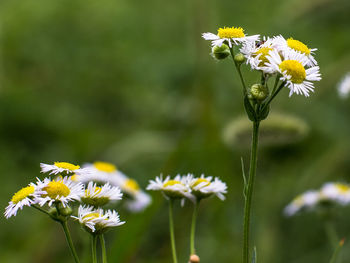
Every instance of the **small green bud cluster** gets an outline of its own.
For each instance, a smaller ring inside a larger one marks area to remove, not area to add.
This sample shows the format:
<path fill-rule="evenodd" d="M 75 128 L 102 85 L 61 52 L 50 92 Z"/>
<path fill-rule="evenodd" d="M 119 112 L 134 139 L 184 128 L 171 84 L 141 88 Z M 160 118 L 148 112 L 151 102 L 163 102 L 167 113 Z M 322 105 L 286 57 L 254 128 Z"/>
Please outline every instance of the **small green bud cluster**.
<path fill-rule="evenodd" d="M 212 55 L 215 59 L 219 60 L 223 60 L 224 59 L 230 55 L 230 51 L 228 46 L 225 44 L 220 45 L 222 46 L 214 46 L 212 49 Z"/>
<path fill-rule="evenodd" d="M 254 84 L 250 87 L 248 97 L 250 100 L 254 100 L 258 103 L 260 103 L 268 97 L 269 93 L 269 91 L 267 87 L 261 84 Z"/>

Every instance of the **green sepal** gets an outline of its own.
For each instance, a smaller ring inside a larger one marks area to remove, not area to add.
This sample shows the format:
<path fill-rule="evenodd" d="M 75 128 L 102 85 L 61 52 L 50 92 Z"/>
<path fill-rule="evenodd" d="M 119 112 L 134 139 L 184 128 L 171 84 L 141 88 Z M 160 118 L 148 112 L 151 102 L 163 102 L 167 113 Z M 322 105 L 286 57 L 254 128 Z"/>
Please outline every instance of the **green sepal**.
<path fill-rule="evenodd" d="M 257 117 L 254 109 L 250 102 L 250 101 L 247 95 L 245 95 L 244 98 L 244 104 L 245 110 L 247 114 L 249 119 L 252 121 L 256 121 L 257 119 Z"/>
<path fill-rule="evenodd" d="M 259 114 L 259 120 L 263 120 L 266 119 L 269 114 L 270 110 L 270 105 L 267 105 L 267 106 L 263 108 L 263 109 Z"/>

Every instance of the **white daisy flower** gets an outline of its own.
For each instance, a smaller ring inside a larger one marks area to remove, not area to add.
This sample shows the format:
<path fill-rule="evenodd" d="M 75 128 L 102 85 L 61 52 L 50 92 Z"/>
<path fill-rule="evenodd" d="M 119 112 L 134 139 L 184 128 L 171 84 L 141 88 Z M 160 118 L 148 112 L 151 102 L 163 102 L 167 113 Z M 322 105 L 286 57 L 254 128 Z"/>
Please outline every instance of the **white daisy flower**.
<path fill-rule="evenodd" d="M 36 199 L 42 192 L 38 190 L 38 186 L 33 183 L 30 183 L 29 185 L 23 188 L 14 194 L 11 200 L 5 210 L 4 216 L 8 219 L 12 216 L 16 216 L 17 212 L 19 209 L 23 209 L 23 206 L 31 206 L 32 204 L 36 204 L 37 200 Z"/>
<path fill-rule="evenodd" d="M 247 36 L 244 32 L 244 30 L 240 27 L 225 27 L 223 28 L 219 28 L 218 30 L 218 34 L 216 35 L 212 33 L 203 33 L 202 36 L 205 40 L 209 40 L 212 41 L 212 46 L 220 46 L 224 43 L 227 43 L 230 48 L 234 45 L 238 45 L 244 42 L 253 42 L 258 40 L 259 39 L 259 35 Z"/>
<path fill-rule="evenodd" d="M 269 67 L 265 64 L 269 62 L 267 58 L 267 57 L 271 51 L 275 49 L 274 43 L 271 38 L 267 38 L 266 40 L 265 37 L 261 44 L 258 42 L 244 42 L 241 48 L 240 47 L 240 51 L 246 58 L 246 63 L 250 65 L 252 69 L 262 71 L 265 73 L 272 74 L 276 72 L 274 68 Z"/>
<path fill-rule="evenodd" d="M 224 183 L 218 178 L 217 177 L 213 179 L 211 176 L 206 177 L 203 175 L 199 178 L 194 177 L 194 175 L 190 174 L 185 177 L 186 184 L 189 186 L 190 190 L 191 188 L 191 193 L 199 199 L 205 198 L 210 196 L 215 195 L 222 200 L 226 199 L 225 198 L 224 194 L 228 193 L 227 192 L 227 185 Z"/>
<path fill-rule="evenodd" d="M 321 80 L 321 76 L 319 72 L 319 66 L 314 66 L 310 68 L 305 67 L 307 63 L 308 59 L 305 55 L 291 50 L 289 53 L 284 54 L 284 58 L 282 59 L 280 54 L 275 50 L 272 50 L 267 57 L 269 62 L 265 63 L 266 66 L 271 68 L 272 71 L 279 72 L 281 75 L 280 79 L 286 83 L 286 85 L 290 90 L 289 97 L 294 93 L 298 94 L 302 94 L 308 97 L 310 91 L 313 92 L 314 88 L 312 81 L 317 81 Z"/>
<path fill-rule="evenodd" d="M 350 72 L 348 73 L 347 73 L 341 81 L 338 86 L 338 91 L 341 98 L 345 99 L 349 96 L 350 90 Z"/>
<path fill-rule="evenodd" d="M 87 172 L 89 172 L 88 171 L 84 169 L 80 169 L 80 167 L 79 165 L 75 165 L 67 162 L 55 162 L 53 165 L 41 163 L 40 165 L 42 174 L 43 173 L 47 173 L 57 175 L 57 174 L 66 173 L 67 175 L 75 173 L 76 174 L 83 174 Z"/>
<path fill-rule="evenodd" d="M 308 191 L 296 197 L 290 204 L 285 207 L 284 212 L 286 216 L 292 216 L 299 212 L 300 210 L 305 209 L 311 209 L 315 208 L 315 207 L 321 199 L 321 194 L 317 191 Z"/>
<path fill-rule="evenodd" d="M 316 48 L 312 49 L 308 48 L 308 46 L 300 41 L 292 38 L 288 38 L 287 40 L 282 36 L 281 35 L 273 38 L 273 42 L 278 50 L 280 51 L 283 56 L 287 53 L 288 53 L 290 49 L 306 56 L 307 60 L 305 65 L 310 67 L 315 66 L 317 65 L 317 61 L 315 59 L 313 55 L 314 53 L 317 49 Z"/>
<path fill-rule="evenodd" d="M 64 208 L 70 201 L 76 200 L 80 200 L 80 196 L 84 195 L 84 187 L 82 183 L 78 183 L 73 181 L 66 176 L 64 178 L 60 177 L 54 180 L 49 179 L 51 178 L 45 178 L 42 182 L 39 178 L 37 184 L 39 189 L 45 192 L 37 197 L 38 202 L 41 207 L 47 203 L 49 207 L 56 202 L 61 202 Z"/>
<path fill-rule="evenodd" d="M 348 204 L 350 201 L 350 186 L 346 184 L 340 183 L 327 183 L 321 188 L 320 193 L 323 201 L 327 201 L 328 200 L 333 201 L 339 204 L 344 205 Z"/>
<path fill-rule="evenodd" d="M 100 187 L 95 184 L 97 183 L 91 182 L 90 181 L 82 196 L 81 197 L 81 201 L 86 204 L 89 205 L 96 207 L 101 207 L 109 203 L 110 202 L 123 199 L 122 198 L 122 194 L 119 187 L 112 186 L 108 183 Z"/>
<path fill-rule="evenodd" d="M 102 209 L 96 209 L 92 207 L 88 206 L 86 207 L 81 205 L 78 210 L 78 217 L 73 216 L 71 217 L 78 220 L 84 226 L 87 231 L 92 233 L 101 234 L 105 232 L 111 228 L 124 224 L 125 222 L 121 221 L 119 216 L 117 212 L 113 210 L 108 210 L 104 212 Z"/>
<path fill-rule="evenodd" d="M 91 181 L 106 183 L 109 182 L 113 185 L 114 185 L 111 181 L 113 176 L 115 176 L 118 172 L 117 168 L 114 164 L 105 162 L 101 162 L 99 161 L 97 162 L 84 164 L 83 167 L 86 171 L 90 171 L 88 173 L 80 174 L 75 174 L 72 176 L 72 180 L 77 181 L 84 183 L 87 183 Z"/>
<path fill-rule="evenodd" d="M 179 175 L 178 175 L 174 177 L 176 178 L 172 179 L 168 176 L 163 180 L 162 174 L 159 178 L 158 176 L 155 180 L 150 180 L 148 185 L 146 189 L 147 190 L 161 191 L 167 199 L 172 198 L 188 198 L 193 201 L 193 197 L 190 193 L 190 189 L 187 185 L 186 182 L 186 178 Z"/>

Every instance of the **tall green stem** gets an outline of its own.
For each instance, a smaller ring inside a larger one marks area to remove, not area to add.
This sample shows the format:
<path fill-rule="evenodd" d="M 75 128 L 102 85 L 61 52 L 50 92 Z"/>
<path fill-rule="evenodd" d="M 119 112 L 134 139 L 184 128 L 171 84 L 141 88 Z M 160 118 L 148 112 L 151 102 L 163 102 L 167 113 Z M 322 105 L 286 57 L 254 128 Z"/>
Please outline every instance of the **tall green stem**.
<path fill-rule="evenodd" d="M 177 263 L 176 247 L 175 242 L 174 228 L 173 215 L 173 206 L 174 200 L 172 199 L 170 199 L 169 204 L 169 225 L 170 235 L 172 251 L 173 259 L 173 263 Z"/>
<path fill-rule="evenodd" d="M 195 254 L 195 234 L 196 224 L 198 212 L 199 204 L 200 200 L 199 200 L 195 202 L 194 207 L 192 219 L 191 230 L 190 248 L 190 251 L 191 255 Z"/>
<path fill-rule="evenodd" d="M 69 230 L 67 225 L 67 221 L 60 221 L 61 224 L 64 230 L 65 235 L 72 254 L 76 263 L 80 263 L 80 262 L 75 249 L 73 244 Z"/>
<path fill-rule="evenodd" d="M 91 245 L 92 261 L 93 263 L 97 263 L 97 255 L 96 251 L 97 241 L 97 235 L 95 234 L 91 234 Z"/>
<path fill-rule="evenodd" d="M 243 94 L 245 95 L 247 94 L 247 90 L 245 82 L 241 71 L 240 66 L 235 60 L 234 56 L 235 56 L 233 48 L 230 48 L 230 50 L 231 56 L 233 60 L 238 73 L 240 78 L 243 89 Z"/>
<path fill-rule="evenodd" d="M 99 236 L 100 241 L 102 252 L 102 261 L 103 263 L 107 263 L 107 256 L 105 242 L 104 235 L 102 234 L 100 235 Z"/>
<path fill-rule="evenodd" d="M 247 185 L 245 201 L 244 214 L 244 225 L 243 248 L 243 263 L 249 263 L 249 246 L 250 224 L 250 219 L 252 199 L 254 183 L 255 176 L 256 172 L 257 160 L 258 140 L 259 132 L 259 121 L 255 121 L 253 124 L 253 129 L 251 149 L 251 154 L 249 174 Z"/>

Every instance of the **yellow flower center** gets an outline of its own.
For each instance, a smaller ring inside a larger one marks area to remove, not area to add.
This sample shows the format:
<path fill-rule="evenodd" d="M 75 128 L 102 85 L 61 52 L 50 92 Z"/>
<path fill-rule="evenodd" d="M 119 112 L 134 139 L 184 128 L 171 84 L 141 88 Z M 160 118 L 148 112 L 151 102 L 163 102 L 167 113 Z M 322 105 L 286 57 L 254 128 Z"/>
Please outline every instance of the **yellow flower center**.
<path fill-rule="evenodd" d="M 66 162 L 56 162 L 53 164 L 59 168 L 66 169 L 72 171 L 79 169 L 81 167 L 78 165 L 74 165 L 70 163 Z"/>
<path fill-rule="evenodd" d="M 11 200 L 14 204 L 16 204 L 26 198 L 31 194 L 33 194 L 35 190 L 34 186 L 28 186 L 23 188 L 14 194 Z"/>
<path fill-rule="evenodd" d="M 164 183 L 163 187 L 174 186 L 172 185 L 182 184 L 180 181 L 174 180 L 169 180 L 168 182 Z"/>
<path fill-rule="evenodd" d="M 350 190 L 350 187 L 346 185 L 342 184 L 336 184 L 336 188 L 342 193 L 344 193 Z"/>
<path fill-rule="evenodd" d="M 78 175 L 76 174 L 74 174 L 69 178 L 73 181 L 77 181 L 78 177 Z"/>
<path fill-rule="evenodd" d="M 287 41 L 287 45 L 291 48 L 295 50 L 305 54 L 308 55 L 312 52 L 311 51 L 305 44 L 300 41 L 296 40 L 292 38 L 289 38 Z"/>
<path fill-rule="evenodd" d="M 83 218 L 84 220 L 88 220 L 95 219 L 100 217 L 100 214 L 95 212 L 91 213 L 90 213 L 84 216 Z"/>
<path fill-rule="evenodd" d="M 295 60 L 284 60 L 279 66 L 280 70 L 291 77 L 291 81 L 294 83 L 299 84 L 303 82 L 305 80 L 306 76 L 306 72 L 304 67 L 299 61 Z"/>
<path fill-rule="evenodd" d="M 304 199 L 302 195 L 297 196 L 294 200 L 294 203 L 299 206 L 303 205 L 304 203 Z"/>
<path fill-rule="evenodd" d="M 200 184 L 204 183 L 202 187 L 205 187 L 210 185 L 211 184 L 209 180 L 202 178 L 198 178 L 193 185 L 193 187 L 195 187 L 199 185 Z"/>
<path fill-rule="evenodd" d="M 94 166 L 97 170 L 105 172 L 113 172 L 117 170 L 116 166 L 110 163 L 104 162 L 94 162 Z"/>
<path fill-rule="evenodd" d="M 53 199 L 54 199 L 58 196 L 63 196 L 65 197 L 69 195 L 70 194 L 70 190 L 64 183 L 56 181 L 51 181 L 53 182 L 49 182 L 49 184 L 42 189 L 48 193 L 43 196 L 48 196 Z"/>
<path fill-rule="evenodd" d="M 218 36 L 221 38 L 240 38 L 245 37 L 244 30 L 240 27 L 225 27 L 223 28 L 219 28 L 218 31 Z"/>
<path fill-rule="evenodd" d="M 95 187 L 94 191 L 93 192 L 88 189 L 85 190 L 85 195 L 88 196 L 95 194 L 99 194 L 101 192 L 102 188 L 100 187 Z"/>
<path fill-rule="evenodd" d="M 272 52 L 272 48 L 266 47 L 264 47 L 260 48 L 256 53 L 255 51 L 255 56 L 261 55 L 259 56 L 259 60 L 261 61 L 259 64 L 260 67 L 266 65 L 264 64 L 268 62 L 267 55 L 268 55 L 271 50 Z"/>
<path fill-rule="evenodd" d="M 125 188 L 136 192 L 140 190 L 140 188 L 138 184 L 135 180 L 131 179 L 130 179 L 126 180 L 126 181 L 124 185 Z"/>

